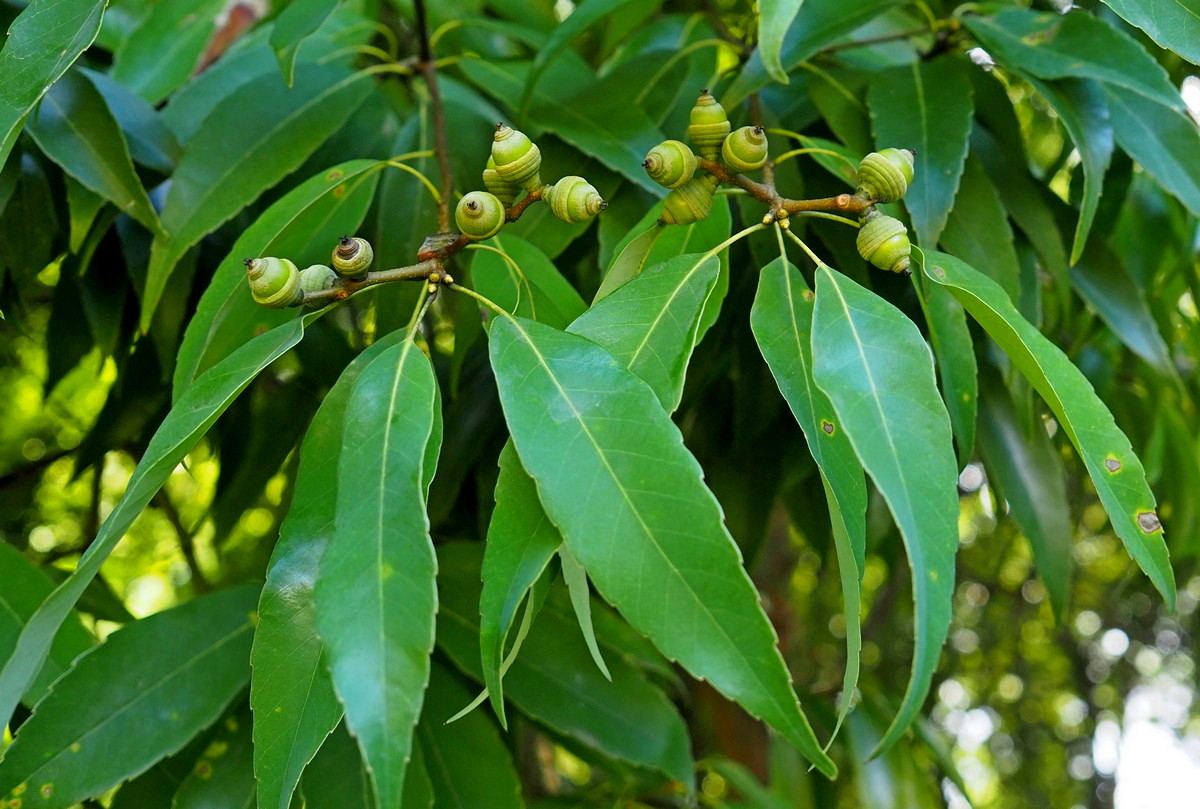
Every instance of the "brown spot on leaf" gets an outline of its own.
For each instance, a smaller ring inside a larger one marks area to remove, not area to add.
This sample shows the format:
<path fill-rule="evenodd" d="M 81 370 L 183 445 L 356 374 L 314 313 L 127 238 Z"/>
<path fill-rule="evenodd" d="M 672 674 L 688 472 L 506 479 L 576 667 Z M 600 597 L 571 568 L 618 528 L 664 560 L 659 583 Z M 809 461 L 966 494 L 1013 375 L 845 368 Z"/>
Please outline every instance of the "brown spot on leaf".
<path fill-rule="evenodd" d="M 806 290 L 801 294 L 805 301 L 812 302 L 815 297 L 814 293 L 810 290 Z"/>
<path fill-rule="evenodd" d="M 344 176 L 345 172 L 339 169 L 335 169 L 330 171 L 327 175 L 326 179 L 330 181 L 338 179 Z"/>
<path fill-rule="evenodd" d="M 1107 469 L 1112 473 L 1119 471 L 1122 467 L 1121 462 L 1114 457 L 1109 456 L 1104 462 Z"/>
<path fill-rule="evenodd" d="M 206 761 L 199 761 L 195 767 L 195 771 L 198 777 L 207 779 L 211 777 L 213 770 L 212 764 Z"/>
<path fill-rule="evenodd" d="M 835 431 L 835 427 L 833 423 L 827 420 L 822 420 L 821 426 L 823 431 L 828 435 L 832 435 Z"/>
<path fill-rule="evenodd" d="M 53 783 L 47 783 L 42 785 L 40 789 L 40 793 L 44 798 L 48 798 L 52 796 L 54 791 Z"/>
<path fill-rule="evenodd" d="M 945 278 L 945 269 L 939 266 L 934 266 L 932 269 L 934 274 L 940 278 Z"/>
<path fill-rule="evenodd" d="M 1137 517 L 1137 522 L 1140 528 L 1146 533 L 1154 533 L 1162 530 L 1162 524 L 1154 511 L 1140 512 Z"/>

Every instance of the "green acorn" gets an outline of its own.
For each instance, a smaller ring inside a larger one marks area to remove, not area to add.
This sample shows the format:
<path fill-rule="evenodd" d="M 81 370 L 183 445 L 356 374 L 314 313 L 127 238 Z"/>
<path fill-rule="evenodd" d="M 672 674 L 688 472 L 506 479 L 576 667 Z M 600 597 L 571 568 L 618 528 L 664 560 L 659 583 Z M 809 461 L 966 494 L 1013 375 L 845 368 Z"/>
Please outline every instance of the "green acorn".
<path fill-rule="evenodd" d="M 271 257 L 247 259 L 244 262 L 252 296 L 257 303 L 272 308 L 283 308 L 297 305 L 302 302 L 304 294 L 300 284 L 299 272 L 294 263 L 288 260 Z"/>
<path fill-rule="evenodd" d="M 856 245 L 860 255 L 878 268 L 899 273 L 907 273 L 910 265 L 911 246 L 907 233 L 907 228 L 898 220 L 872 209 L 861 220 L 861 225 L 856 241 Z"/>
<path fill-rule="evenodd" d="M 557 218 L 568 223 L 576 223 L 584 221 L 594 216 L 608 206 L 595 188 L 583 178 L 578 176 L 565 176 L 553 185 L 545 186 L 542 190 L 543 200 L 549 204 L 552 211 Z"/>
<path fill-rule="evenodd" d="M 878 152 L 869 153 L 860 163 L 858 171 L 858 195 L 879 202 L 893 202 L 903 198 L 914 175 L 914 152 L 906 149 L 887 148 Z"/>
<path fill-rule="evenodd" d="M 720 153 L 721 145 L 732 129 L 725 110 L 708 91 L 703 90 L 689 114 L 688 136 L 703 158 L 715 160 Z"/>
<path fill-rule="evenodd" d="M 734 131 L 722 142 L 722 159 L 726 166 L 737 173 L 744 173 L 760 169 L 766 162 L 768 155 L 767 138 L 761 126 L 745 126 Z"/>
<path fill-rule="evenodd" d="M 677 140 L 667 140 L 655 146 L 647 155 L 645 160 L 642 164 L 650 178 L 658 184 L 670 189 L 677 188 L 692 179 L 698 164 L 696 156 L 687 145 Z"/>
<path fill-rule="evenodd" d="M 456 207 L 455 216 L 456 223 L 461 233 L 471 240 L 476 241 L 487 239 L 498 233 L 505 223 L 506 213 L 504 204 L 492 193 L 481 191 L 473 191 L 463 196 Z"/>
<path fill-rule="evenodd" d="M 355 281 L 364 280 L 374 259 L 373 249 L 367 240 L 357 237 L 343 236 L 334 250 L 331 259 L 332 268 L 338 275 Z"/>

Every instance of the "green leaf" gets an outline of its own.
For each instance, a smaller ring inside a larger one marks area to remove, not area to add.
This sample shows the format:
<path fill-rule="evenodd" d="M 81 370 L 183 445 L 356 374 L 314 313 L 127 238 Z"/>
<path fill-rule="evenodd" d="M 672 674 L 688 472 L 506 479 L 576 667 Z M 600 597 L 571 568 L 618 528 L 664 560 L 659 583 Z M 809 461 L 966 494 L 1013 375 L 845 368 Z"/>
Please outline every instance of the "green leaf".
<path fill-rule="evenodd" d="M 1196 124 L 1188 117 L 1121 88 L 1106 84 L 1104 90 L 1117 143 L 1152 176 L 1195 215 L 1200 215 L 1200 166 L 1194 158 L 1200 143 Z"/>
<path fill-rule="evenodd" d="M 296 57 L 303 41 L 316 32 L 332 13 L 337 4 L 335 0 L 295 0 L 276 17 L 270 36 L 271 47 L 275 51 L 283 78 L 289 87 L 293 85 Z"/>
<path fill-rule="evenodd" d="M 1106 4 L 1129 23 L 1141 29 L 1160 46 L 1173 51 L 1194 64 L 1200 64 L 1200 4 L 1194 0 L 1103 0 Z"/>
<path fill-rule="evenodd" d="M 659 237 L 667 232 L 666 227 L 655 223 L 640 230 L 640 221 L 622 242 L 617 245 L 616 255 L 606 271 L 602 281 L 593 299 L 593 303 L 598 302 L 622 285 L 641 273 L 654 246 Z"/>
<path fill-rule="evenodd" d="M 157 104 L 185 83 L 196 69 L 216 27 L 218 16 L 225 4 L 225 0 L 173 0 L 151 4 L 148 13 L 116 52 L 111 76 L 151 103 Z"/>
<path fill-rule="evenodd" d="M 338 494 L 334 535 L 326 548 L 316 586 L 317 626 L 324 641 L 335 687 L 346 711 L 346 723 L 357 740 L 371 776 L 373 792 L 381 808 L 400 805 L 406 764 L 411 754 L 413 730 L 420 713 L 434 639 L 436 561 L 426 511 L 426 487 L 441 440 L 437 384 L 429 361 L 411 338 L 389 348 L 364 369 L 356 382 L 346 411 L 355 415 L 346 421 L 338 470 Z"/>
<path fill-rule="evenodd" d="M 686 726 L 672 703 L 605 634 L 604 612 L 596 615 L 597 641 L 607 654 L 613 678 L 607 681 L 593 665 L 588 650 L 565 606 L 555 599 L 543 608 L 505 677 L 506 695 L 522 713 L 591 749 L 618 760 L 660 771 L 690 787 L 693 769 Z M 477 606 L 480 602 L 479 549 L 475 543 L 449 543 L 439 546 L 439 592 L 438 645 L 461 670 L 480 681 L 482 677 L 475 641 L 480 630 Z"/>
<path fill-rule="evenodd" d="M 177 402 L 152 437 L 120 500 L 80 559 L 73 574 L 54 590 L 27 622 L 17 642 L 16 648 L 0 674 L 0 719 L 9 717 L 21 696 L 33 681 L 47 655 L 54 635 L 69 615 L 73 606 L 135 519 L 155 495 L 176 467 L 237 396 L 268 365 L 301 340 L 306 325 L 324 314 L 320 311 L 297 318 L 253 339 L 204 374 Z"/>
<path fill-rule="evenodd" d="M 778 730 L 830 777 L 837 768 L 822 751 L 799 706 L 770 625 L 723 522 L 718 503 L 701 481 L 702 472 L 651 389 L 592 341 L 522 319 L 501 318 L 491 325 L 490 352 L 505 415 L 523 465 L 537 483 L 544 508 L 605 598 L 618 606 L 631 624 L 650 637 L 662 651 Z"/>
<path fill-rule="evenodd" d="M 255 780 L 252 762 L 252 733 L 249 713 L 241 710 L 226 718 L 221 724 L 220 730 L 196 763 L 191 774 L 183 781 L 175 796 L 171 809 L 249 809 L 254 806 Z"/>
<path fill-rule="evenodd" d="M 939 373 L 943 399 L 946 405 L 957 447 L 958 468 L 965 468 L 970 459 L 975 443 L 978 400 L 978 367 L 964 309 L 950 294 L 936 285 L 924 284 L 918 278 L 916 285 Z"/>
<path fill-rule="evenodd" d="M 266 308 L 256 303 L 248 291 L 243 258 L 275 255 L 290 257 L 302 267 L 315 263 L 327 263 L 338 236 L 356 231 L 366 215 L 385 165 L 374 160 L 357 160 L 339 164 L 305 181 L 272 205 L 244 230 L 215 272 L 186 329 L 176 359 L 172 396 L 177 402 L 198 376 L 257 334 L 294 318 L 293 311 Z"/>
<path fill-rule="evenodd" d="M 957 469 L 952 449 L 950 422 L 935 384 L 932 357 L 916 326 L 895 307 L 827 266 L 818 269 L 812 340 L 815 382 L 831 401 L 858 456 L 884 498 L 901 533 L 912 569 L 916 645 L 911 676 L 901 707 L 876 751 L 884 751 L 894 744 L 917 716 L 925 699 L 949 627 L 955 576 L 954 559 L 958 544 Z"/>
<path fill-rule="evenodd" d="M 422 753 L 437 809 L 524 809 L 520 782 L 508 749 L 494 726 L 483 712 L 474 712 L 451 724 L 444 723 L 471 696 L 448 669 L 435 665 L 429 683 L 425 709 L 418 730 Z"/>
<path fill-rule="evenodd" d="M 550 36 L 537 50 L 526 79 L 518 107 L 522 112 L 527 109 L 541 76 L 548 67 L 569 44 L 571 40 L 600 19 L 619 10 L 633 1 L 631 0 L 581 0 L 572 10 L 568 17 L 554 28 Z"/>
<path fill-rule="evenodd" d="M 344 69 L 333 66 L 303 65 L 297 72 L 297 87 L 288 89 L 277 74 L 266 74 L 238 89 L 219 104 L 189 143 L 173 177 L 160 218 L 171 237 L 154 241 L 143 297 L 140 327 L 146 330 L 177 261 L 190 248 L 298 166 L 365 100 L 371 89 L 371 79 L 364 74 L 347 75 Z"/>
<path fill-rule="evenodd" d="M 355 741 L 343 723 L 330 735 L 306 770 L 301 788 L 306 809 L 376 809 L 371 790 L 370 781 L 362 762 L 361 754 Z M 407 780 L 414 780 L 415 760 L 409 764 L 410 776 Z M 406 809 L 407 804 L 401 804 Z"/>
<path fill-rule="evenodd" d="M 780 54 L 785 36 L 803 5 L 803 0 L 760 0 L 758 26 L 758 52 L 767 72 L 779 83 L 788 84 L 789 80 L 781 61 Z"/>
<path fill-rule="evenodd" d="M 783 41 L 779 59 L 785 72 L 792 72 L 821 50 L 893 7 L 901 5 L 901 0 L 861 0 L 849 5 L 842 0 L 806 0 L 801 8 Z M 729 109 L 768 84 L 772 79 L 764 64 L 762 52 L 756 49 L 720 100 Z"/>
<path fill-rule="evenodd" d="M 135 171 L 125 139 L 101 94 L 89 80 L 77 71 L 69 71 L 54 85 L 42 100 L 36 119 L 26 129 L 44 153 L 83 185 L 115 204 L 119 210 L 131 216 L 155 234 L 166 234 Z"/>
<path fill-rule="evenodd" d="M 127 141 L 130 154 L 134 162 L 165 175 L 172 172 L 182 152 L 182 148 L 155 108 L 106 74 L 81 67 L 81 71 L 100 93 Z"/>
<path fill-rule="evenodd" d="M 0 793 L 37 809 L 67 807 L 112 788 L 183 746 L 195 734 L 215 720 L 249 680 L 248 660 L 257 587 L 247 585 L 195 600 L 124 626 L 76 664 L 52 689 L 20 731 L 0 764 Z"/>
<path fill-rule="evenodd" d="M 1183 112 L 1184 108 L 1179 92 L 1172 84 L 1166 72 L 1136 41 L 1087 11 L 1081 10 L 1066 14 L 1039 12 L 1026 9 L 1008 8 L 992 16 L 963 15 L 963 23 L 997 62 L 1005 67 L 1043 79 L 1091 79 L 1123 88 L 1148 100 Z"/>
<path fill-rule="evenodd" d="M 264 809 L 288 809 L 302 772 L 342 717 L 342 708 L 336 697 L 317 627 L 313 591 L 320 561 L 334 530 L 337 499 L 337 470 L 343 447 L 342 440 L 351 393 L 366 366 L 405 334 L 398 330 L 371 345 L 347 367 L 324 399 L 304 438 L 290 510 L 282 525 L 259 603 L 259 622 L 251 655 L 253 671 L 250 700 L 254 710 L 255 772 L 258 782 L 258 805 Z"/>
<path fill-rule="evenodd" d="M 0 169 L 4 166 L 28 114 L 43 96 L 95 39 L 99 31 L 107 0 L 34 0 L 18 15 L 9 28 L 0 55 Z"/>
<path fill-rule="evenodd" d="M 691 253 L 668 260 L 638 276 L 595 305 L 572 323 L 567 331 L 583 335 L 600 344 L 622 364 L 652 388 L 664 409 L 673 413 L 681 400 L 686 369 L 699 335 L 700 315 L 716 284 L 721 263 L 715 255 Z"/>
<path fill-rule="evenodd" d="M 1080 213 L 1070 257 L 1072 265 L 1080 259 L 1097 211 L 1105 174 L 1109 165 L 1113 149 L 1113 131 L 1108 107 L 1099 84 L 1080 80 L 1065 80 L 1057 82 L 1042 82 L 1029 76 L 1025 77 L 1053 107 L 1075 144 L 1079 154 L 1084 176 Z"/>
<path fill-rule="evenodd" d="M 1115 530 L 1131 555 L 1163 595 L 1169 609 L 1174 607 L 1176 590 L 1162 528 L 1155 511 L 1155 499 L 1146 482 L 1145 473 L 1128 440 L 1086 378 L 1058 348 L 1023 318 L 996 284 L 953 256 L 929 251 L 925 255 L 923 269 L 927 277 L 947 288 L 1000 346 L 1048 404 L 1084 462 Z"/>
<path fill-rule="evenodd" d="M 992 483 L 1009 506 L 1012 515 L 1030 543 L 1037 568 L 1046 586 L 1054 612 L 1059 621 L 1065 620 L 1069 596 L 1073 536 L 1061 460 L 1040 419 L 1035 418 L 1032 433 L 1025 430 L 1007 391 L 988 374 L 984 378 L 979 435 L 980 448 Z"/>
<path fill-rule="evenodd" d="M 46 573 L 27 559 L 14 547 L 7 543 L 0 543 L 0 579 L 5 585 L 0 594 L 0 657 L 7 659 L 24 624 L 54 588 L 54 582 Z M 95 641 L 74 613 L 58 630 L 45 663 L 22 701 L 30 707 L 43 696 L 50 685 L 65 671 L 78 656 L 92 647 Z"/>
<path fill-rule="evenodd" d="M 476 250 L 471 266 L 471 281 L 475 289 L 507 310 L 524 315 L 559 328 L 564 327 L 587 308 L 578 293 L 539 248 L 516 236 L 498 235 Z M 502 255 L 489 248 L 501 251 Z"/>
<path fill-rule="evenodd" d="M 562 543 L 561 535 L 547 517 L 538 497 L 535 484 L 521 465 L 510 439 L 501 452 L 495 494 L 496 506 L 489 524 L 482 566 L 482 588 L 479 604 L 480 621 L 479 626 L 482 678 L 494 709 L 502 724 L 506 726 L 503 698 L 502 667 L 505 643 L 518 609 L 526 594 L 543 573 Z"/>
<path fill-rule="evenodd" d="M 967 64 L 959 59 L 943 58 L 930 62 L 922 61 L 882 73 L 871 83 L 868 96 L 874 134 L 880 147 L 910 148 L 916 152 L 914 176 L 904 199 L 921 245 L 935 245 L 939 240 L 954 202 L 968 151 L 973 109 L 971 84 L 965 72 Z"/>
<path fill-rule="evenodd" d="M 561 563 L 563 578 L 568 588 L 570 600 L 580 629 L 593 662 L 607 680 L 612 681 L 611 673 L 598 646 L 592 621 L 590 589 L 586 570 L 574 556 L 566 544 L 559 546 L 558 552 Z"/>
<path fill-rule="evenodd" d="M 1014 300 L 1020 297 L 1020 266 L 1015 249 L 1013 234 L 1006 212 L 996 189 L 978 157 L 970 155 L 965 163 L 960 185 L 940 239 L 941 243 L 947 251 L 960 256 L 999 283 Z"/>
<path fill-rule="evenodd" d="M 847 658 L 843 681 L 843 700 L 837 722 L 842 723 L 849 709 L 859 676 L 861 645 L 861 579 L 865 569 L 867 492 L 863 470 L 844 429 L 839 429 L 833 405 L 814 382 L 811 341 L 813 298 L 798 269 L 782 256 L 762 268 L 750 320 L 757 344 L 806 439 L 809 450 L 820 469 L 831 518 L 840 573 L 846 626 Z"/>

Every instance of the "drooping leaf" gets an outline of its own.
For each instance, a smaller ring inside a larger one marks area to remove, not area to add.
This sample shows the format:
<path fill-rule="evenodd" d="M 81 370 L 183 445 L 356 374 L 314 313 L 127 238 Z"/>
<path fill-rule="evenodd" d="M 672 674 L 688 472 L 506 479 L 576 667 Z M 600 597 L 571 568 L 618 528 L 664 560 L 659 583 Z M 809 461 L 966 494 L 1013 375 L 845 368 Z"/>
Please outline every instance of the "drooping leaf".
<path fill-rule="evenodd" d="M 320 562 L 334 528 L 337 499 L 337 470 L 343 446 L 342 439 L 350 397 L 358 378 L 367 365 L 405 334 L 399 330 L 374 343 L 347 367 L 322 403 L 302 443 L 291 507 L 282 525 L 259 603 L 259 621 L 250 658 L 253 669 L 250 700 L 254 713 L 254 769 L 258 784 L 258 805 L 264 809 L 288 809 L 301 774 L 343 715 L 327 667 L 323 643 L 318 635 L 313 591 Z"/>
<path fill-rule="evenodd" d="M 590 590 L 586 571 L 570 550 L 569 546 L 562 544 L 558 550 L 562 568 L 563 579 L 567 585 L 570 599 L 577 623 L 582 633 L 592 661 L 607 680 L 611 681 L 612 676 L 598 645 L 592 620 Z"/>
<path fill-rule="evenodd" d="M 847 647 L 846 668 L 843 679 L 843 699 L 838 721 L 842 721 L 849 710 L 859 674 L 861 647 L 861 579 L 865 569 L 867 492 L 863 470 L 844 429 L 838 429 L 838 420 L 831 402 L 814 382 L 811 339 L 814 298 L 799 272 L 784 256 L 762 268 L 750 320 L 757 344 L 779 388 L 803 432 L 810 452 L 819 467 L 829 506 L 842 585 Z"/>
<path fill-rule="evenodd" d="M 159 490 L 179 463 L 245 387 L 268 365 L 301 340 L 306 325 L 322 315 L 316 312 L 293 320 L 253 339 L 205 373 L 172 408 L 151 439 L 120 500 L 80 559 L 74 571 L 41 605 L 24 626 L 13 653 L 0 673 L 0 717 L 7 718 L 42 666 L 56 632 L 69 615 L 73 606 L 132 523 Z"/>
<path fill-rule="evenodd" d="M 978 158 L 972 155 L 966 161 L 958 190 L 940 239 L 946 250 L 962 257 L 1000 284 L 1012 298 L 1018 299 L 1020 291 L 1020 268 L 1014 244 L 1013 233 L 997 190 Z"/>
<path fill-rule="evenodd" d="M 773 726 L 829 776 L 837 771 L 832 761 L 822 752 L 792 690 L 789 674 L 778 652 L 774 632 L 764 615 L 714 497 L 701 483 L 701 471 L 651 389 L 593 342 L 527 320 L 503 318 L 492 323 L 489 348 L 505 415 L 523 465 L 537 483 L 542 504 L 602 594 L 665 653 Z M 680 621 L 692 629 L 681 634 Z"/>
<path fill-rule="evenodd" d="M 787 85 L 789 80 L 781 61 L 780 53 L 784 38 L 803 5 L 803 0 L 761 0 L 759 7 L 758 32 L 758 52 L 765 68 L 775 81 Z"/>
<path fill-rule="evenodd" d="M 42 100 L 36 119 L 26 128 L 42 151 L 87 188 L 115 204 L 119 210 L 133 217 L 153 233 L 165 235 L 147 194 L 135 172 L 125 138 L 97 88 L 79 71 L 68 71 L 50 90 Z"/>
<path fill-rule="evenodd" d="M 1195 215 L 1200 215 L 1200 167 L 1194 157 L 1200 144 L 1200 133 L 1195 122 L 1185 115 L 1148 100 L 1120 87 L 1105 85 L 1104 90 L 1117 143 L 1137 162 Z"/>
<path fill-rule="evenodd" d="M 638 232 L 636 226 L 630 233 L 631 237 L 618 244 L 615 257 L 605 273 L 602 282 L 592 302 L 597 302 L 643 271 L 651 251 L 658 238 L 668 231 L 656 223 Z"/>
<path fill-rule="evenodd" d="M 0 543 L 0 581 L 5 582 L 0 594 L 0 658 L 8 659 L 23 625 L 54 588 L 53 580 L 9 543 Z M 79 621 L 77 616 L 73 615 L 63 623 L 55 637 L 46 661 L 22 702 L 31 707 L 44 695 L 47 689 L 71 664 L 79 655 L 91 648 L 95 641 Z"/>
<path fill-rule="evenodd" d="M 1160 46 L 1173 51 L 1194 64 L 1200 64 L 1200 4 L 1193 0 L 1103 0 L 1106 4 L 1129 23 L 1141 29 Z"/>
<path fill-rule="evenodd" d="M 249 678 L 248 660 L 257 587 L 246 585 L 198 599 L 123 627 L 75 665 L 52 689 L 20 731 L 0 764 L 0 793 L 37 809 L 59 809 L 104 792 L 182 747 L 192 736 L 215 720 L 243 687 Z"/>
<path fill-rule="evenodd" d="M 107 106 L 127 141 L 130 155 L 134 162 L 165 175 L 172 172 L 182 152 L 181 146 L 154 107 L 108 75 L 88 68 L 79 69 L 102 95 Z"/>
<path fill-rule="evenodd" d="M 1090 79 L 1123 88 L 1152 102 L 1183 112 L 1182 99 L 1163 68 L 1134 40 L 1088 11 L 1080 10 L 1065 14 L 1038 12 L 1026 9 L 1007 8 L 992 16 L 964 15 L 963 23 L 999 64 L 1044 79 Z"/>
<path fill-rule="evenodd" d="M 1057 451 L 1039 420 L 1035 420 L 1031 433 L 1024 430 L 1007 391 L 985 374 L 984 394 L 981 401 L 980 446 L 991 479 L 1009 505 L 1012 515 L 1030 543 L 1038 571 L 1044 582 L 1056 615 L 1061 622 L 1065 617 L 1068 604 L 1072 553 L 1072 527 L 1069 515 L 1063 467 Z"/>
<path fill-rule="evenodd" d="M 451 724 L 444 722 L 460 706 L 470 699 L 470 695 L 449 670 L 435 665 L 430 678 L 425 708 L 418 730 L 422 755 L 437 809 L 524 809 L 519 779 L 509 751 L 485 713 L 476 711 Z"/>
<path fill-rule="evenodd" d="M 904 199 L 921 245 L 933 245 L 938 242 L 955 199 L 968 150 L 973 108 L 971 84 L 966 74 L 967 65 L 959 59 L 942 58 L 930 62 L 922 61 L 882 73 L 871 84 L 868 97 L 874 134 L 879 147 L 909 148 L 916 152 L 913 180 Z"/>
<path fill-rule="evenodd" d="M 963 469 L 969 462 L 975 443 L 978 402 L 978 369 L 971 335 L 968 326 L 965 312 L 953 297 L 936 285 L 925 284 L 918 280 L 916 286 L 925 318 L 942 388 L 943 400 L 946 405 L 957 447 L 958 468 Z"/>
<path fill-rule="evenodd" d="M 561 599 L 553 599 L 543 607 L 505 678 L 506 695 L 522 713 L 608 757 L 659 771 L 690 786 L 693 769 L 686 726 L 666 695 L 649 681 L 606 635 L 602 612 L 596 615 L 597 641 L 608 659 L 612 675 L 611 681 L 604 678 L 589 659 L 589 652 Z M 459 668 L 477 680 L 483 679 L 475 649 L 479 625 L 476 606 L 479 602 L 479 549 L 472 543 L 448 543 L 439 547 L 439 592 L 438 645 Z"/>
<path fill-rule="evenodd" d="M 225 4 L 224 0 L 175 0 L 151 4 L 148 13 L 115 54 L 111 76 L 152 103 L 158 103 L 186 82 L 198 66 L 202 55 L 216 27 L 217 18 Z"/>
<path fill-rule="evenodd" d="M 195 764 L 192 771 L 182 783 L 175 795 L 171 809 L 250 809 L 254 806 L 255 780 L 252 759 L 253 748 L 250 715 L 243 709 L 225 718 L 215 736 Z"/>
<path fill-rule="evenodd" d="M 1126 437 L 1085 377 L 1066 355 L 1023 318 L 997 285 L 961 261 L 946 254 L 926 251 L 922 269 L 931 280 L 948 288 L 977 322 L 987 331 L 1045 400 L 1081 456 L 1114 528 L 1129 552 L 1163 596 L 1169 608 L 1174 604 L 1176 590 L 1161 524 L 1155 512 L 1155 499 L 1147 484 L 1143 468 Z"/>
<path fill-rule="evenodd" d="M 486 247 L 501 250 L 503 256 L 487 248 L 476 251 L 471 267 L 471 282 L 477 291 L 510 311 L 528 316 L 559 328 L 564 327 L 584 311 L 586 305 L 576 291 L 540 249 L 519 237 L 498 234 L 487 242 Z"/>
<path fill-rule="evenodd" d="M 270 43 L 276 54 L 282 75 L 288 86 L 292 86 L 297 55 L 301 44 L 325 22 L 334 10 L 336 3 L 329 0 L 296 0 L 290 4 L 275 18 L 273 28 L 270 35 Z"/>
<path fill-rule="evenodd" d="M 372 88 L 368 75 L 350 74 L 338 66 L 303 65 L 297 70 L 296 87 L 287 89 L 278 73 L 261 76 L 222 100 L 189 142 L 174 174 L 160 217 L 171 238 L 154 240 L 142 303 L 141 329 L 146 330 L 176 263 L 191 246 L 258 197 L 265 190 L 294 169 L 336 129 L 340 122 L 364 101 Z M 257 124 L 246 126 L 247 119 Z"/>
<path fill-rule="evenodd" d="M 371 777 L 373 792 L 380 807 L 399 807 L 407 763 L 428 677 L 437 605 L 435 582 L 436 564 L 426 511 L 426 475 L 431 476 L 441 438 L 437 385 L 430 362 L 410 338 L 388 348 L 360 373 L 347 408 L 355 417 L 346 421 L 338 470 L 338 495 L 334 532 L 323 557 L 315 591 L 318 628 L 323 639 L 336 690 L 345 708 L 347 725 L 357 740 Z"/>
<path fill-rule="evenodd" d="M 911 675 L 901 707 L 877 749 L 882 751 L 893 745 L 918 714 L 927 694 L 949 626 L 955 577 L 954 559 L 958 543 L 957 469 L 952 448 L 950 422 L 934 380 L 932 356 L 915 325 L 895 307 L 829 267 L 818 268 L 812 338 L 815 382 L 830 399 L 858 456 L 884 498 L 901 533 L 912 569 L 916 645 Z"/>
<path fill-rule="evenodd" d="M 198 376 L 262 330 L 272 328 L 294 317 L 292 311 L 267 308 L 255 303 L 246 286 L 244 257 L 277 256 L 292 258 L 301 268 L 311 263 L 326 263 L 339 235 L 355 232 L 368 210 L 384 166 L 376 161 L 357 160 L 339 164 L 305 181 L 268 208 L 238 239 L 216 270 L 185 331 L 176 359 L 172 398 L 178 400 Z"/>
<path fill-rule="evenodd" d="M 0 169 L 4 166 L 28 114 L 50 88 L 94 41 L 99 31 L 107 0 L 33 0 L 9 27 L 0 55 Z"/>

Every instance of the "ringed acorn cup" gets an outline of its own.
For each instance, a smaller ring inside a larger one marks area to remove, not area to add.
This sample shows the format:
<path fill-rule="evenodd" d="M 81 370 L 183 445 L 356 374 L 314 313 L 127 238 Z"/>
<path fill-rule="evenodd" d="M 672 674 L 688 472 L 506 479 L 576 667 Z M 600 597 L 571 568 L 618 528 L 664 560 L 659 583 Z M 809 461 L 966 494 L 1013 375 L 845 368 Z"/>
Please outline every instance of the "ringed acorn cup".
<path fill-rule="evenodd" d="M 569 175 L 560 179 L 553 185 L 545 186 L 542 190 L 543 200 L 549 204 L 552 212 L 559 219 L 568 223 L 579 223 L 591 218 L 608 206 L 595 188 L 582 177 Z"/>
<path fill-rule="evenodd" d="M 757 170 L 765 164 L 768 156 L 768 145 L 766 136 L 761 126 L 744 126 L 734 131 L 725 138 L 721 146 L 722 158 L 726 166 L 738 174 Z"/>
<path fill-rule="evenodd" d="M 907 228 L 898 220 L 872 209 L 861 218 L 861 225 L 856 241 L 856 245 L 860 255 L 878 268 L 899 273 L 907 273 L 909 269 L 911 246 L 907 233 Z"/>
<path fill-rule="evenodd" d="M 523 133 L 500 122 L 494 134 L 491 154 L 495 167 L 501 178 L 510 183 L 524 187 L 528 192 L 532 193 L 542 186 L 539 174 L 541 162 L 540 149 Z"/>
<path fill-rule="evenodd" d="M 642 164 L 651 180 L 669 189 L 677 188 L 692 179 L 698 164 L 696 156 L 687 145 L 677 140 L 667 140 L 652 148 Z"/>
<path fill-rule="evenodd" d="M 289 260 L 271 257 L 249 258 L 244 260 L 252 296 L 257 303 L 272 308 L 283 308 L 298 305 L 303 301 L 304 291 L 301 286 L 300 274 L 294 263 Z"/>
<path fill-rule="evenodd" d="M 707 175 L 702 177 L 695 177 L 672 191 L 665 200 L 661 220 L 665 224 L 689 224 L 706 219 L 711 210 L 718 182 L 717 178 Z"/>
<path fill-rule="evenodd" d="M 313 265 L 299 272 L 300 287 L 303 293 L 323 291 L 332 288 L 336 283 L 339 276 L 333 269 L 324 265 Z M 328 301 L 317 300 L 305 305 L 311 308 L 319 308 L 325 305 Z"/>
<path fill-rule="evenodd" d="M 497 169 L 494 158 L 489 156 L 486 166 L 482 174 L 482 178 L 487 190 L 499 199 L 506 207 L 512 205 L 520 188 L 518 184 L 504 179 Z"/>
<path fill-rule="evenodd" d="M 866 199 L 881 202 L 892 202 L 902 198 L 914 176 L 914 152 L 906 149 L 888 148 L 867 155 L 860 163 L 858 171 L 858 194 Z"/>
<path fill-rule="evenodd" d="M 720 153 L 721 145 L 732 129 L 724 107 L 706 90 L 702 91 L 689 115 L 688 137 L 696 147 L 702 157 L 713 161 Z"/>
<path fill-rule="evenodd" d="M 332 269 L 340 276 L 356 281 L 365 279 L 374 257 L 373 249 L 367 240 L 357 237 L 342 236 L 334 250 L 331 261 Z"/>
<path fill-rule="evenodd" d="M 504 204 L 494 194 L 483 191 L 472 191 L 463 196 L 456 207 L 455 214 L 456 223 L 462 234 L 472 241 L 484 240 L 497 234 L 505 223 L 506 212 Z"/>

